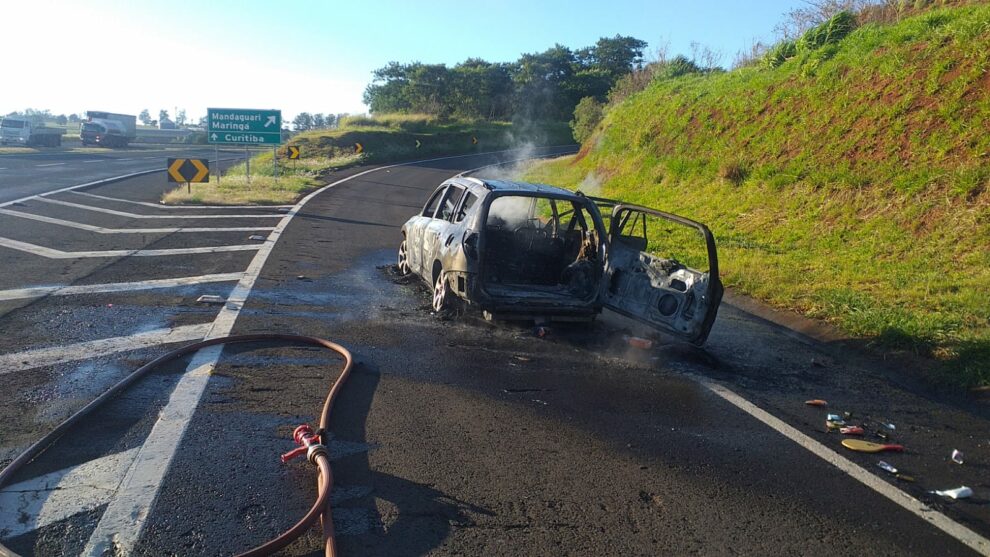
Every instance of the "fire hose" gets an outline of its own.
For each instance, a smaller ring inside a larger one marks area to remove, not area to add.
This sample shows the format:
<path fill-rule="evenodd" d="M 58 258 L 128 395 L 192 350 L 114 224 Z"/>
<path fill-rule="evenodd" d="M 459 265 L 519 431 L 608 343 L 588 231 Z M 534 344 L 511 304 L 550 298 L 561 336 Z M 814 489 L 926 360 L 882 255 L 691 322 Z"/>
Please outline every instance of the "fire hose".
<path fill-rule="evenodd" d="M 284 548 L 301 536 L 319 519 L 322 524 L 326 557 L 333 557 L 336 553 L 334 533 L 329 498 L 333 483 L 333 478 L 326 446 L 328 442 L 327 429 L 333 404 L 349 375 L 353 365 L 352 356 L 347 349 L 331 341 L 314 337 L 286 334 L 263 333 L 229 336 L 210 339 L 187 345 L 162 355 L 132 372 L 105 392 L 68 418 L 14 459 L 0 474 L 0 487 L 6 485 L 22 467 L 47 449 L 70 428 L 107 401 L 113 398 L 136 381 L 162 365 L 207 347 L 218 345 L 267 341 L 279 341 L 323 347 L 338 353 L 344 360 L 343 369 L 333 384 L 322 407 L 318 429 L 314 432 L 308 424 L 297 427 L 293 433 L 293 438 L 299 447 L 281 456 L 283 463 L 305 453 L 308 460 L 318 468 L 317 497 L 311 508 L 297 523 L 277 537 L 248 551 L 242 553 L 237 557 L 257 557 L 270 555 Z M 18 554 L 0 544 L 0 557 L 18 557 Z"/>

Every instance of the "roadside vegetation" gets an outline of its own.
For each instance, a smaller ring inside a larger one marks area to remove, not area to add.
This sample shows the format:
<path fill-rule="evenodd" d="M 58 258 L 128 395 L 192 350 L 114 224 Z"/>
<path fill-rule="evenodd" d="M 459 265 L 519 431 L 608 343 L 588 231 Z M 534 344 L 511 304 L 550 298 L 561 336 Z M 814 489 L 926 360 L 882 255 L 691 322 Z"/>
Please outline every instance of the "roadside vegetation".
<path fill-rule="evenodd" d="M 166 193 L 161 200 L 166 204 L 254 205 L 294 204 L 299 197 L 317 188 L 320 183 L 317 176 L 331 162 L 325 159 L 315 158 L 299 161 L 294 165 L 289 161 L 279 160 L 278 177 L 275 176 L 271 151 L 252 157 L 249 180 L 247 174 L 247 165 L 243 163 L 232 166 L 220 177 L 213 174 L 209 183 L 191 184 L 191 194 L 183 184 Z"/>
<path fill-rule="evenodd" d="M 966 386 L 990 384 L 990 136 L 990 4 L 950 3 L 859 3 L 859 12 L 827 12 L 800 33 L 742 59 L 734 71 L 707 71 L 684 56 L 652 64 L 620 81 L 601 105 L 582 103 L 574 118 L 583 141 L 579 155 L 532 166 L 525 179 L 576 188 L 680 213 L 709 224 L 717 239 L 725 284 L 768 303 L 831 322 L 845 332 L 889 350 L 907 350 L 932 357 L 940 378 Z"/>

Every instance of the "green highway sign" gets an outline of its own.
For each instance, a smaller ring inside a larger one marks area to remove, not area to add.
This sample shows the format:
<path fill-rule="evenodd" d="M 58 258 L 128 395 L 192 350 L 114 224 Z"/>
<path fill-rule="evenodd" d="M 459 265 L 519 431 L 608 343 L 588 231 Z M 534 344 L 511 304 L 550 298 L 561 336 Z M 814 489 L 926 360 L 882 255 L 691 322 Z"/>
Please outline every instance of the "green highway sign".
<path fill-rule="evenodd" d="M 224 144 L 257 145 L 277 145 L 282 143 L 281 129 L 282 125 L 281 110 L 270 110 L 208 108 L 207 123 L 207 135 L 209 143 Z"/>

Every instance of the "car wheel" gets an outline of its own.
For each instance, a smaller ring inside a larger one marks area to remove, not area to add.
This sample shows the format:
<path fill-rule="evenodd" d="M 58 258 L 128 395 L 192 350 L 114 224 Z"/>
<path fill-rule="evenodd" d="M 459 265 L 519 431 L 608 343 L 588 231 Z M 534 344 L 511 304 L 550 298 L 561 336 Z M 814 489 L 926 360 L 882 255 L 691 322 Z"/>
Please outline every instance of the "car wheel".
<path fill-rule="evenodd" d="M 411 268 L 409 264 L 407 250 L 407 244 L 405 240 L 403 240 L 398 248 L 397 265 L 399 275 L 404 276 L 411 274 Z"/>
<path fill-rule="evenodd" d="M 451 307 L 451 296 L 447 285 L 447 281 L 444 276 L 442 270 L 438 275 L 434 288 L 433 303 L 433 310 L 438 313 L 445 311 Z"/>

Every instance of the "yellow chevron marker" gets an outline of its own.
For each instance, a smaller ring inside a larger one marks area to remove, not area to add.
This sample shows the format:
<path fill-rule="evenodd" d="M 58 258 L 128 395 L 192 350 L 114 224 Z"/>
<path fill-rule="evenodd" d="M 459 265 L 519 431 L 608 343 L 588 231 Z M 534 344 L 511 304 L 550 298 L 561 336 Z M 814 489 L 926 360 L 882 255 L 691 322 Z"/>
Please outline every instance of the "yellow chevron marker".
<path fill-rule="evenodd" d="M 472 137 L 472 144 L 478 144 L 478 140 L 477 137 L 473 136 Z"/>
<path fill-rule="evenodd" d="M 355 150 L 356 154 L 358 154 L 362 153 L 364 149 L 362 144 L 360 143 L 355 143 Z"/>
<path fill-rule="evenodd" d="M 203 160 L 199 159 L 190 159 L 190 161 L 196 169 L 197 173 L 195 175 L 190 181 L 198 183 L 203 182 L 209 182 L 209 168 L 207 164 L 204 164 Z"/>
<path fill-rule="evenodd" d="M 291 146 L 291 145 L 287 147 L 288 153 L 288 158 L 292 160 L 298 159 L 300 156 L 300 148 L 297 146 Z"/>
<path fill-rule="evenodd" d="M 421 146 L 421 141 L 417 139 L 415 143 L 415 146 L 418 150 Z"/>
<path fill-rule="evenodd" d="M 181 172 L 181 168 L 185 163 L 186 159 L 173 159 L 170 164 L 168 168 L 168 173 L 174 182 L 183 182 L 187 181 Z"/>

